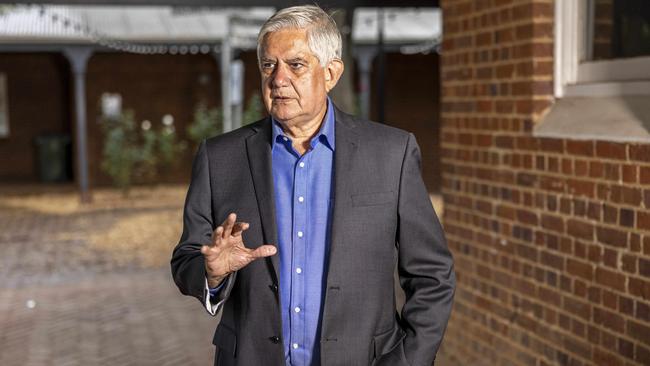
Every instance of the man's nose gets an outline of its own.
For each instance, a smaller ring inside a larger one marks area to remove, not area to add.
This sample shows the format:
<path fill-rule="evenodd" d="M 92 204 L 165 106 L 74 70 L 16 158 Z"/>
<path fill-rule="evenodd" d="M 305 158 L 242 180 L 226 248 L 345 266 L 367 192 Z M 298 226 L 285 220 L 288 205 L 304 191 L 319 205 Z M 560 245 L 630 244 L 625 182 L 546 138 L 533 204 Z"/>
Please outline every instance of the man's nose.
<path fill-rule="evenodd" d="M 283 87 L 289 85 L 291 78 L 289 71 L 285 65 L 278 65 L 271 76 L 271 80 L 272 86 L 276 87 Z"/>

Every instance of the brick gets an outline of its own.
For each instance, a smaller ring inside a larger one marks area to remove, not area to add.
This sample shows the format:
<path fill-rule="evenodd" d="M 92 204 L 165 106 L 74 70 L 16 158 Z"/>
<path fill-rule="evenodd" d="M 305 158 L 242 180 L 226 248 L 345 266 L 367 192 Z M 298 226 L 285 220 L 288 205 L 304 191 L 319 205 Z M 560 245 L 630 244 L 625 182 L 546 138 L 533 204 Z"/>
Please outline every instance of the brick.
<path fill-rule="evenodd" d="M 594 322 L 616 332 L 620 333 L 624 331 L 625 327 L 625 322 L 624 318 L 617 313 L 600 308 L 594 306 L 593 310 Z"/>
<path fill-rule="evenodd" d="M 594 145 L 593 141 L 566 140 L 566 152 L 573 155 L 578 155 L 590 157 L 594 155 Z"/>
<path fill-rule="evenodd" d="M 589 320 L 591 317 L 591 306 L 588 302 L 577 300 L 567 296 L 563 298 L 563 308 L 568 311 L 568 312 L 585 320 Z"/>
<path fill-rule="evenodd" d="M 627 145 L 619 143 L 608 142 L 602 141 L 596 141 L 596 156 L 603 158 L 624 160 L 626 157 Z"/>
<path fill-rule="evenodd" d="M 602 296 L 602 305 L 603 305 L 610 310 L 616 311 L 617 309 L 618 302 L 618 298 L 616 294 L 610 291 L 604 290 L 603 289 Z"/>
<path fill-rule="evenodd" d="M 568 258 L 566 264 L 566 268 L 568 273 L 582 278 L 588 281 L 592 280 L 594 276 L 594 270 L 592 265 L 588 263 Z"/>
<path fill-rule="evenodd" d="M 581 160 L 576 160 L 574 163 L 574 169 L 573 169 L 576 176 L 587 176 L 588 174 L 589 169 L 589 165 L 587 161 Z"/>
<path fill-rule="evenodd" d="M 623 254 L 622 257 L 622 269 L 627 272 L 633 274 L 635 274 L 637 269 L 637 257 L 633 255 L 627 254 Z"/>
<path fill-rule="evenodd" d="M 619 256 L 618 258 L 619 252 L 620 251 L 609 248 L 604 248 L 603 260 L 603 264 L 608 267 L 609 267 L 614 270 L 618 270 Z"/>
<path fill-rule="evenodd" d="M 639 168 L 635 165 L 624 165 L 621 167 L 622 171 L 622 178 L 623 182 L 628 183 L 636 183 L 637 181 L 638 174 L 637 173 Z M 648 179 L 650 183 L 650 169 L 648 169 Z"/>
<path fill-rule="evenodd" d="M 650 282 L 646 279 L 641 279 L 633 277 L 629 277 L 628 288 L 629 293 L 635 296 L 643 298 L 643 299 L 650 300 Z"/>
<path fill-rule="evenodd" d="M 620 165 L 617 164 L 607 163 L 605 164 L 604 165 L 604 178 L 610 180 L 615 181 L 619 181 L 621 178 Z"/>
<path fill-rule="evenodd" d="M 595 186 L 594 182 L 582 180 L 568 179 L 567 182 L 567 186 L 568 192 L 574 195 L 578 196 L 595 197 Z"/>
<path fill-rule="evenodd" d="M 619 210 L 615 207 L 607 204 L 603 204 L 603 219 L 605 223 L 610 223 L 614 224 L 618 222 L 618 218 Z"/>
<path fill-rule="evenodd" d="M 600 267 L 596 269 L 596 282 L 604 286 L 620 291 L 624 291 L 625 287 L 625 276 L 617 272 L 611 271 Z"/>
<path fill-rule="evenodd" d="M 597 240 L 601 243 L 616 247 L 623 248 L 627 247 L 627 242 L 628 236 L 626 231 L 619 230 L 600 226 L 596 228 Z"/>
<path fill-rule="evenodd" d="M 633 210 L 629 209 L 622 208 L 620 209 L 619 220 L 619 224 L 622 226 L 629 227 L 633 227 L 634 225 L 634 220 L 635 214 Z"/>
<path fill-rule="evenodd" d="M 628 319 L 627 324 L 627 334 L 631 337 L 643 344 L 650 344 L 650 327 L 634 320 Z"/>
<path fill-rule="evenodd" d="M 594 236 L 594 226 L 590 223 L 573 219 L 569 219 L 567 222 L 567 231 L 569 235 L 586 240 L 593 240 Z"/>
<path fill-rule="evenodd" d="M 641 204 L 642 200 L 642 192 L 640 188 L 623 186 L 616 186 L 617 189 L 620 189 L 620 199 L 615 198 L 613 189 L 612 193 L 612 200 L 622 203 L 637 206 Z"/>
<path fill-rule="evenodd" d="M 635 317 L 639 319 L 640 320 L 650 323 L 650 304 L 648 304 L 644 302 L 637 301 L 636 306 Z"/>
<path fill-rule="evenodd" d="M 593 161 L 589 163 L 589 176 L 593 178 L 600 178 L 604 176 L 604 163 L 600 162 Z"/>
<path fill-rule="evenodd" d="M 618 338 L 618 345 L 617 349 L 619 354 L 629 359 L 633 359 L 634 355 L 634 345 L 633 343 L 622 338 Z"/>
<path fill-rule="evenodd" d="M 539 147 L 544 151 L 550 152 L 563 153 L 564 151 L 564 140 L 560 139 L 546 138 L 539 138 L 540 142 Z"/>
<path fill-rule="evenodd" d="M 538 221 L 537 215 L 534 213 L 530 211 L 526 210 L 520 210 L 517 210 L 517 219 L 521 222 L 532 225 L 537 225 Z"/>
<path fill-rule="evenodd" d="M 540 262 L 544 265 L 560 270 L 564 270 L 564 259 L 562 256 L 556 255 L 546 251 L 541 251 L 540 256 Z"/>
<path fill-rule="evenodd" d="M 637 344 L 636 343 L 635 351 L 635 355 L 634 360 L 639 363 L 643 365 L 649 365 L 650 363 L 650 349 L 642 346 L 643 345 Z"/>
<path fill-rule="evenodd" d="M 564 232 L 564 223 L 562 218 L 555 216 L 544 214 L 543 213 L 541 221 L 541 224 L 543 228 L 557 232 L 562 233 Z"/>
<path fill-rule="evenodd" d="M 643 258 L 639 258 L 638 261 L 639 274 L 645 277 L 650 277 L 650 260 Z"/>
<path fill-rule="evenodd" d="M 646 144 L 644 145 L 630 145 L 630 159 L 633 160 L 643 162 L 650 162 L 650 144 Z"/>
<path fill-rule="evenodd" d="M 637 228 L 643 230 L 650 230 L 650 212 L 646 211 L 637 211 Z"/>
<path fill-rule="evenodd" d="M 631 298 L 626 296 L 618 296 L 618 309 L 619 313 L 633 317 L 634 315 L 634 305 L 635 301 Z"/>

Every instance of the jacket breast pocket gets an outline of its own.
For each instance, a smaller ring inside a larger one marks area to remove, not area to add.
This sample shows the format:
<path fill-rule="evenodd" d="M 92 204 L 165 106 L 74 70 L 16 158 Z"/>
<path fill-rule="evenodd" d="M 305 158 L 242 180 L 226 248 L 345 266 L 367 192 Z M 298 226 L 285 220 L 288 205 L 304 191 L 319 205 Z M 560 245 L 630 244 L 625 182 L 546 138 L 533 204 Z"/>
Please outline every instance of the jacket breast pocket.
<path fill-rule="evenodd" d="M 379 205 L 388 204 L 392 202 L 396 199 L 394 191 L 387 191 L 383 192 L 365 193 L 359 194 L 355 194 L 351 196 L 353 206 L 375 206 Z"/>
<path fill-rule="evenodd" d="M 213 345 L 218 346 L 219 357 L 223 357 L 228 359 L 232 358 L 234 359 L 236 355 L 236 345 L 237 347 L 236 333 L 228 327 L 222 324 L 219 324 L 215 332 L 213 339 Z"/>

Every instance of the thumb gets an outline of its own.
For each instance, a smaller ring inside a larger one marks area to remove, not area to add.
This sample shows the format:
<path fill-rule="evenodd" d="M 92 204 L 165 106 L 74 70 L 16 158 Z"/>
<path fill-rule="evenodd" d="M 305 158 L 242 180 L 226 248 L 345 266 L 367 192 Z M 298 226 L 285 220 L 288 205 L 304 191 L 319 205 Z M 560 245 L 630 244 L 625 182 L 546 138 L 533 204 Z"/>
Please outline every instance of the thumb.
<path fill-rule="evenodd" d="M 254 259 L 275 255 L 277 251 L 277 248 L 273 245 L 262 245 L 250 253 L 252 257 L 256 258 Z"/>

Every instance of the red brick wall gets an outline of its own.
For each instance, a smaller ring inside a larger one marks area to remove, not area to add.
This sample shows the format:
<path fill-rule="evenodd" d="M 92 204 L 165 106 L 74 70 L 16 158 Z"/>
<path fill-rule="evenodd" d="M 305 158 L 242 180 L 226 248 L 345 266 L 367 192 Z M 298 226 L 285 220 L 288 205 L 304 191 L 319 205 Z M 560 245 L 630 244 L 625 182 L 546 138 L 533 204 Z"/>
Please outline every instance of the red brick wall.
<path fill-rule="evenodd" d="M 221 105 L 220 67 L 212 55 L 139 55 L 119 53 L 101 53 L 93 55 L 89 62 L 87 77 L 87 100 L 90 173 L 93 184 L 102 185 L 110 183 L 109 179 L 100 167 L 103 145 L 103 137 L 98 118 L 101 112 L 98 103 L 103 92 L 121 93 L 123 101 L 123 108 L 135 110 L 137 121 L 149 120 L 156 126 L 160 125 L 162 116 L 169 113 L 174 117 L 176 130 L 181 138 L 186 139 L 186 128 L 192 121 L 195 106 L 201 101 L 212 107 Z M 193 149 L 189 147 L 179 159 L 180 165 L 161 178 L 162 182 L 189 182 Z M 259 90 L 259 75 L 254 52 L 248 52 L 241 55 L 245 63 L 245 95 L 249 96 L 253 92 Z M 202 82 L 201 77 L 208 77 Z"/>
<path fill-rule="evenodd" d="M 604 141 L 581 141 L 532 137 L 532 129 L 552 103 L 553 49 L 553 0 L 483 0 L 479 1 L 443 0 L 444 40 L 441 61 L 441 79 L 444 222 L 450 247 L 454 253 L 458 282 L 455 306 L 441 353 L 442 358 L 455 360 L 457 365 L 649 365 L 650 358 L 650 145 L 612 143 Z"/>
<path fill-rule="evenodd" d="M 96 53 L 89 60 L 86 79 L 89 167 L 91 185 L 110 185 L 110 180 L 101 169 L 103 138 L 99 117 L 101 112 L 99 102 L 102 92 L 121 93 L 123 100 L 123 109 L 134 109 L 138 122 L 147 119 L 158 125 L 162 116 L 168 113 L 174 115 L 176 128 L 181 137 L 185 138 L 185 129 L 192 120 L 194 108 L 201 100 L 211 107 L 221 104 L 221 90 L 218 64 L 212 56 L 200 55 L 138 55 L 122 53 Z M 69 64 L 63 55 L 56 53 L 0 53 L 0 72 L 6 73 L 9 103 L 10 137 L 0 139 L 0 181 L 5 182 L 38 181 L 38 164 L 34 139 L 41 134 L 56 133 L 67 134 L 74 139 L 75 128 L 72 82 Z M 260 83 L 255 52 L 243 52 L 240 57 L 245 61 L 246 72 L 244 89 L 247 100 L 252 93 L 259 91 Z M 161 178 L 163 182 L 188 182 L 193 151 L 190 147 L 180 158 L 180 165 Z M 70 164 L 76 169 L 73 156 Z M 208 77 L 201 82 L 202 75 Z"/>
<path fill-rule="evenodd" d="M 53 53 L 29 54 L 13 53 L 9 54 L 0 54 L 0 72 L 6 74 L 9 112 L 9 136 L 5 138 L 0 138 L 0 181 L 38 181 L 37 159 L 34 137 L 44 134 L 57 133 L 70 134 L 70 127 L 69 120 L 70 114 L 68 106 L 69 96 L 68 84 L 66 77 L 69 71 L 68 63 L 62 55 Z"/>

